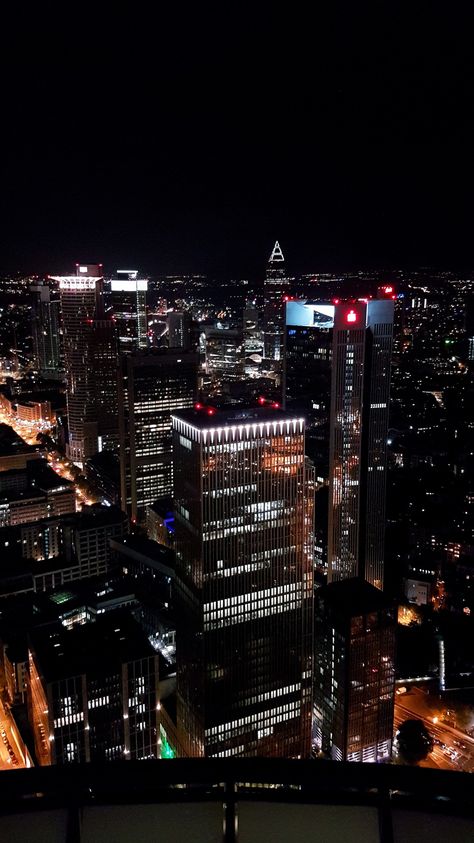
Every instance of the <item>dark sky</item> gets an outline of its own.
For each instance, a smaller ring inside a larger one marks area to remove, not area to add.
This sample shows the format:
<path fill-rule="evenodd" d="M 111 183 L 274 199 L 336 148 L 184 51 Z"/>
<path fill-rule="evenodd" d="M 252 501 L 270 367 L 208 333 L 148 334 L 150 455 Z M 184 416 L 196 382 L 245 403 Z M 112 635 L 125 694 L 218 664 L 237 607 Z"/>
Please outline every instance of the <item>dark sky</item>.
<path fill-rule="evenodd" d="M 3 32 L 2 157 L 2 245 L 0 271 L 68 271 L 76 261 L 102 261 L 108 270 L 127 263 L 154 274 L 185 271 L 258 277 L 277 237 L 295 271 L 417 264 L 471 268 L 474 134 L 471 28 L 460 7 L 453 11 L 446 3 L 317 4 L 305 14 L 293 4 L 258 5 L 258 12 L 249 4 L 173 4 L 171 12 L 144 13 L 145 4 L 128 4 L 132 12 L 89 13 L 78 3 L 72 20 L 70 4 L 28 9 Z M 318 5 L 331 6 L 329 14 L 318 11 Z"/>

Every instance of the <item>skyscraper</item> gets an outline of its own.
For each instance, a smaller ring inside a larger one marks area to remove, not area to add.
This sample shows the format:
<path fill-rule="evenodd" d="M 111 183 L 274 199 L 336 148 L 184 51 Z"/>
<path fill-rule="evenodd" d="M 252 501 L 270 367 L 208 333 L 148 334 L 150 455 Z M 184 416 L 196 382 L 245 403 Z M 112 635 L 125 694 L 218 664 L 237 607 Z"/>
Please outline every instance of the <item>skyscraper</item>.
<path fill-rule="evenodd" d="M 314 658 L 314 711 L 313 740 L 317 747 L 336 760 L 375 762 L 390 759 L 393 733 L 393 717 L 395 674 L 396 609 L 379 590 L 359 578 L 333 583 L 318 590 L 315 597 Z"/>
<path fill-rule="evenodd" d="M 89 320 L 86 327 L 86 339 L 89 356 L 89 372 L 90 392 L 93 397 L 87 408 L 87 418 L 97 423 L 97 443 L 95 451 L 109 450 L 118 451 L 118 369 L 119 365 L 118 344 L 116 323 L 110 316 L 105 319 Z"/>
<path fill-rule="evenodd" d="M 30 287 L 33 302 L 32 307 L 32 328 L 35 365 L 41 376 L 48 378 L 58 378 L 60 363 L 59 330 L 59 299 L 57 291 L 53 291 L 47 282 L 38 282 Z"/>
<path fill-rule="evenodd" d="M 97 452 L 98 434 L 97 422 L 93 408 L 94 396 L 91 380 L 91 348 L 89 340 L 89 327 L 94 320 L 102 316 L 103 310 L 102 278 L 100 265 L 76 265 L 76 276 L 62 276 L 55 278 L 59 284 L 64 343 L 64 351 L 67 380 L 67 402 L 69 433 L 67 452 L 68 457 L 81 467 L 87 458 Z"/>
<path fill-rule="evenodd" d="M 112 308 L 117 328 L 120 353 L 129 353 L 141 349 L 146 349 L 148 344 L 146 299 L 148 286 L 148 280 L 138 278 L 138 270 L 118 270 L 119 279 L 112 279 L 110 283 Z"/>
<path fill-rule="evenodd" d="M 386 489 L 386 458 L 389 406 L 390 377 L 394 306 L 391 300 L 354 301 L 336 304 L 333 343 L 330 438 L 329 526 L 328 531 L 328 582 L 359 576 L 379 588 L 383 588 L 384 574 L 385 507 Z"/>
<path fill-rule="evenodd" d="M 171 414 L 179 409 L 192 407 L 197 395 L 199 357 L 196 353 L 164 348 L 126 355 L 121 362 L 123 367 L 119 387 L 119 414 L 121 481 L 121 507 L 135 520 L 144 517 L 146 507 L 159 498 L 172 495 L 173 484 L 172 443 L 172 429 Z"/>
<path fill-rule="evenodd" d="M 286 272 L 284 256 L 278 241 L 276 241 L 269 260 L 264 283 L 264 328 L 265 358 L 269 361 L 275 361 L 275 371 L 281 380 L 281 362 L 283 354 L 283 343 L 285 312 L 285 296 L 288 292 L 289 283 Z"/>
<path fill-rule="evenodd" d="M 168 344 L 170 348 L 181 348 L 188 351 L 192 346 L 192 315 L 188 312 L 183 312 L 173 311 L 167 314 L 168 336 Z"/>
<path fill-rule="evenodd" d="M 177 716 L 180 742 L 190 756 L 244 756 L 303 757 L 309 753 L 311 710 L 311 671 L 313 579 L 311 546 L 312 500 L 307 491 L 314 473 L 306 460 L 304 446 L 304 420 L 279 411 L 259 409 L 218 412 L 211 407 L 174 415 L 175 519 L 177 592 Z"/>

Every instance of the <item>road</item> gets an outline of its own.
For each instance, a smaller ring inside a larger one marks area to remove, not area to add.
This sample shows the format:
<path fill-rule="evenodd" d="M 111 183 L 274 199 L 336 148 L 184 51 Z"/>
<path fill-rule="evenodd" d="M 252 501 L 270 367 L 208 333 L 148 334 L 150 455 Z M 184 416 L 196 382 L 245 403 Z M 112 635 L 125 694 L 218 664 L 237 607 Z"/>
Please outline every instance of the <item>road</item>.
<path fill-rule="evenodd" d="M 33 766 L 32 760 L 18 730 L 15 722 L 9 711 L 5 709 L 2 701 L 0 699 L 0 770 L 18 769 Z"/>
<path fill-rule="evenodd" d="M 12 427 L 19 436 L 29 445 L 38 445 L 37 434 L 42 433 L 49 434 L 50 430 L 40 426 L 35 426 L 28 422 L 18 420 L 15 416 L 8 414 L 0 407 L 0 423 L 4 423 Z M 56 452 L 47 454 L 47 458 L 50 466 L 59 476 L 70 481 L 75 481 L 70 471 L 72 466 L 67 458 Z M 77 509 L 81 509 L 83 505 L 89 505 L 97 500 L 96 496 L 85 488 L 81 489 L 76 486 L 76 495 Z"/>
<path fill-rule="evenodd" d="M 412 687 L 408 693 L 396 697 L 394 723 L 395 733 L 402 721 L 413 718 L 421 719 L 428 731 L 432 734 L 436 741 L 433 751 L 420 766 L 474 772 L 474 740 L 463 732 L 440 721 L 437 716 L 433 714 L 433 698 L 420 688 Z M 442 709 L 441 703 L 438 709 Z"/>

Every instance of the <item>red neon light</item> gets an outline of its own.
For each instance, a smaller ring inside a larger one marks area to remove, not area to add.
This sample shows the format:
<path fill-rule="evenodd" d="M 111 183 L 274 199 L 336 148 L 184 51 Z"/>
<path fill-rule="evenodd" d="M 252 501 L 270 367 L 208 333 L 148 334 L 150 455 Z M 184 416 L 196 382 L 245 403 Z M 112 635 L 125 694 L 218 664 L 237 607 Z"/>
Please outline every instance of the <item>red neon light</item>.
<path fill-rule="evenodd" d="M 349 323 L 353 323 L 357 321 L 357 316 L 353 309 L 350 311 L 349 311 L 346 317 L 347 322 Z"/>
<path fill-rule="evenodd" d="M 393 291 L 393 287 L 391 286 L 386 286 L 383 288 L 385 293 L 392 293 Z"/>

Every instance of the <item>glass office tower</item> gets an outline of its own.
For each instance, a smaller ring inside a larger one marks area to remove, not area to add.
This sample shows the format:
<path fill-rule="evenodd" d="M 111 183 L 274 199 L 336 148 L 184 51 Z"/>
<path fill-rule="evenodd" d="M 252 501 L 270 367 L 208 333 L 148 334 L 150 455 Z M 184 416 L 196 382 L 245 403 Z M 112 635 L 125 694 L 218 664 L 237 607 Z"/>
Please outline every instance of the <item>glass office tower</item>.
<path fill-rule="evenodd" d="M 383 588 L 384 574 L 385 506 L 386 490 L 386 460 L 394 304 L 388 300 L 359 300 L 336 304 L 333 338 L 330 437 L 329 520 L 328 533 L 328 582 L 359 576 L 378 588 Z"/>
<path fill-rule="evenodd" d="M 100 265 L 76 265 L 76 275 L 58 277 L 54 279 L 59 283 L 65 364 L 67 379 L 67 404 L 69 432 L 67 454 L 70 460 L 82 467 L 86 459 L 96 453 L 98 448 L 98 428 L 93 407 L 95 399 L 92 383 L 90 328 L 91 322 L 103 316 L 103 301 L 102 270 Z"/>
<path fill-rule="evenodd" d="M 155 502 L 158 498 L 171 496 L 173 487 L 172 430 L 171 414 L 180 409 L 192 407 L 197 395 L 199 358 L 198 354 L 177 349 L 163 349 L 126 354 L 122 360 L 122 369 L 119 386 L 119 421 L 121 480 L 121 506 L 135 522 L 144 516 L 146 507 Z"/>
<path fill-rule="evenodd" d="M 130 353 L 139 349 L 146 349 L 148 344 L 146 299 L 147 295 L 148 283 L 147 279 L 139 279 L 137 270 L 118 270 L 119 279 L 112 279 L 110 283 L 112 309 L 117 328 L 120 353 Z"/>
<path fill-rule="evenodd" d="M 313 466 L 306 460 L 304 420 L 278 410 L 237 410 L 222 412 L 207 408 L 175 414 L 173 441 L 176 546 L 177 606 L 177 716 L 180 741 L 190 756 L 244 756 L 305 757 L 310 750 L 312 618 L 313 596 L 312 544 L 313 496 L 308 491 L 313 479 Z"/>

